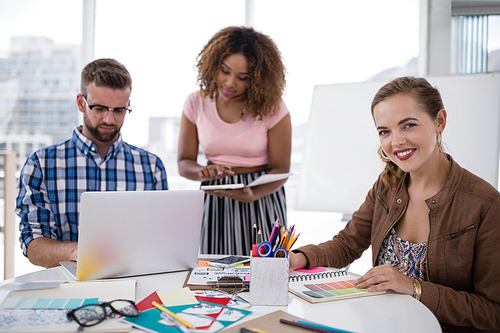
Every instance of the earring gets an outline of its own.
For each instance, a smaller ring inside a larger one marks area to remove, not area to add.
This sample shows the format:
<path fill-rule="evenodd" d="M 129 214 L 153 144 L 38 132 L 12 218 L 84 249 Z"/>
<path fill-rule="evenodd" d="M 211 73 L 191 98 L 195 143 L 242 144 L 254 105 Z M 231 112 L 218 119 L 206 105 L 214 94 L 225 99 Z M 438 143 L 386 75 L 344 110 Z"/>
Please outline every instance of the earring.
<path fill-rule="evenodd" d="M 442 151 L 442 133 L 438 133 L 437 138 L 437 146 L 440 151 Z"/>
<path fill-rule="evenodd" d="M 391 162 L 391 161 L 385 153 L 381 146 L 380 146 L 377 151 L 377 152 L 382 160 L 383 162 L 387 163 Z"/>

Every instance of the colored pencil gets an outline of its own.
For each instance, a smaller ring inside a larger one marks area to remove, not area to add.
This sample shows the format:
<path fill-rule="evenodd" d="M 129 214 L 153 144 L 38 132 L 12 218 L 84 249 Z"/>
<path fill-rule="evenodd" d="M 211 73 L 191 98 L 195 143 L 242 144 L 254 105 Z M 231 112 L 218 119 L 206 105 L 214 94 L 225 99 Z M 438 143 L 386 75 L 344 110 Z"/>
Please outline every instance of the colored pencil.
<path fill-rule="evenodd" d="M 255 234 L 255 238 L 252 240 L 254 240 L 253 242 L 254 244 L 258 244 L 259 242 L 257 240 L 257 228 L 256 224 L 253 225 L 254 233 L 252 234 Z"/>
<path fill-rule="evenodd" d="M 352 333 L 352 332 L 339 329 L 332 328 L 327 326 L 319 325 L 302 321 L 300 321 L 300 323 L 296 321 L 291 321 L 283 319 L 280 319 L 280 323 L 302 328 L 310 331 L 324 333 L 333 333 L 331 332 L 340 333 Z"/>

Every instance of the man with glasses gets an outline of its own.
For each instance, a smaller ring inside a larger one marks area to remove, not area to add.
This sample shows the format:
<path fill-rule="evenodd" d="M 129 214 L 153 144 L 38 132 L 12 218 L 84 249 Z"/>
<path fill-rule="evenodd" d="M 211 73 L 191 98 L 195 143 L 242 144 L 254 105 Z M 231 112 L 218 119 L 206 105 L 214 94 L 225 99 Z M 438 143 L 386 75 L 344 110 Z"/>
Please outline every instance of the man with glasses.
<path fill-rule="evenodd" d="M 30 156 L 22 169 L 19 181 L 16 212 L 20 217 L 20 240 L 24 255 L 34 264 L 45 267 L 58 266 L 60 261 L 76 260 L 79 217 L 79 205 L 81 193 L 88 191 L 118 191 L 167 190 L 168 186 L 166 173 L 162 162 L 156 155 L 123 142 L 120 131 L 127 114 L 131 112 L 130 97 L 132 86 L 132 80 L 127 68 L 113 59 L 98 59 L 86 65 L 81 74 L 81 92 L 76 99 L 79 111 L 83 113 L 83 125 L 75 128 L 71 139 L 61 143 L 41 149 Z"/>

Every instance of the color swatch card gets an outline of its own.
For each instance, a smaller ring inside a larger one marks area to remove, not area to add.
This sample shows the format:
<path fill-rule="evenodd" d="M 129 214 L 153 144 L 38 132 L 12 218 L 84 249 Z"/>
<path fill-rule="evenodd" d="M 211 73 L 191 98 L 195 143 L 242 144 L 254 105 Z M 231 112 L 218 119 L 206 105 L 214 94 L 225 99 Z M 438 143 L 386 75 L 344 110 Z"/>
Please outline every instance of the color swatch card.
<path fill-rule="evenodd" d="M 0 309 L 75 309 L 81 306 L 88 304 L 94 304 L 98 303 L 98 298 L 78 299 L 63 299 L 59 298 L 55 299 L 29 298 L 17 297 L 9 297 L 0 305 Z"/>
<path fill-rule="evenodd" d="M 332 268 L 328 268 L 321 272 L 311 273 L 307 273 L 295 271 L 290 273 L 289 282 L 289 291 L 294 294 L 312 303 L 326 302 L 346 299 L 384 294 L 386 291 L 369 292 L 365 289 L 360 289 L 355 286 L 355 280 L 360 276 L 345 271 Z"/>

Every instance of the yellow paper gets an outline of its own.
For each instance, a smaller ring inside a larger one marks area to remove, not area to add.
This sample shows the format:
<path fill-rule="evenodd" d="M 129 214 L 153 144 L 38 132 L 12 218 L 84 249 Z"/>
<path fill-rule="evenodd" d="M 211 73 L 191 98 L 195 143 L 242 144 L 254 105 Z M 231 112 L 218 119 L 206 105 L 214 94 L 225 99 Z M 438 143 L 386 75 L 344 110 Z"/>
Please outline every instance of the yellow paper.
<path fill-rule="evenodd" d="M 116 299 L 122 299 L 135 300 L 136 284 L 137 280 L 133 279 L 125 279 L 121 280 L 112 280 L 88 282 L 75 282 L 65 283 L 56 288 L 31 290 L 20 290 L 14 291 L 10 297 L 39 298 L 45 298 L 49 299 L 60 298 L 97 298 L 101 301 L 110 301 Z"/>
<path fill-rule="evenodd" d="M 164 306 L 168 307 L 171 306 L 188 305 L 193 304 L 197 304 L 199 303 L 192 293 L 188 287 L 184 288 L 171 290 L 157 291 L 157 293 Z"/>

